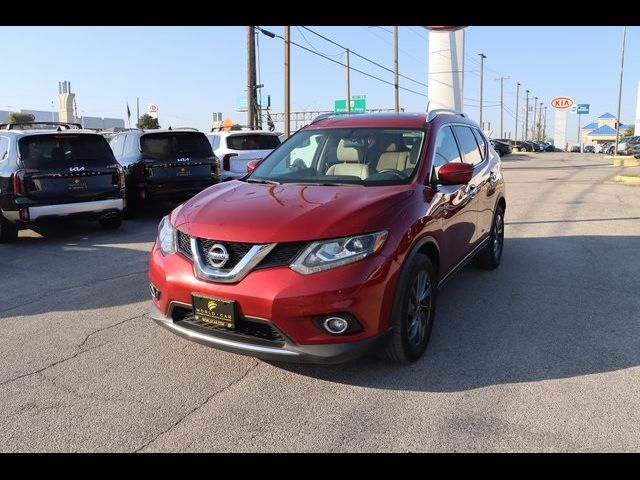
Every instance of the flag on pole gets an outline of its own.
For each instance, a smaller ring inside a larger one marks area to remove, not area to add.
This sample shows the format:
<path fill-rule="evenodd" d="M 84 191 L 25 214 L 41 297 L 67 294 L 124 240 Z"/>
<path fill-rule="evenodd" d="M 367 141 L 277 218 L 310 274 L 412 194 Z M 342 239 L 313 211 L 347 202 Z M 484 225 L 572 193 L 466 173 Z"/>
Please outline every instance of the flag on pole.
<path fill-rule="evenodd" d="M 127 116 L 129 120 L 131 116 L 131 114 L 130 109 L 128 104 L 128 100 L 127 102 Z"/>

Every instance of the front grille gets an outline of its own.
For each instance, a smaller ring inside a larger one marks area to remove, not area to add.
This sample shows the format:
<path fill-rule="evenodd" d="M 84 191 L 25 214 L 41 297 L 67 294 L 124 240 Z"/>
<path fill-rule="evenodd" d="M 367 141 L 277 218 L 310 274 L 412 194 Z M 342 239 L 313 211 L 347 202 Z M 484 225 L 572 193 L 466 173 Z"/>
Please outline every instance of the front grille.
<path fill-rule="evenodd" d="M 206 253 L 214 244 L 219 243 L 225 246 L 230 256 L 223 269 L 232 269 L 248 252 L 255 245 L 250 243 L 229 242 L 198 238 L 197 242 L 199 246 L 201 256 L 209 267 L 216 268 L 210 262 Z M 297 257 L 308 242 L 290 242 L 277 244 L 265 258 L 260 263 L 256 268 L 265 268 L 288 265 Z M 188 235 L 178 230 L 178 250 L 188 258 L 192 258 L 190 239 Z"/>
<path fill-rule="evenodd" d="M 260 345 L 280 347 L 284 346 L 285 338 L 278 330 L 269 324 L 252 320 L 245 317 L 239 317 L 236 321 L 234 330 L 218 327 L 204 322 L 196 321 L 191 310 L 183 309 L 175 309 L 173 315 L 174 322 L 186 328 L 194 330 L 206 334 L 212 334 L 218 337 Z"/>
<path fill-rule="evenodd" d="M 288 243 L 283 243 L 277 244 L 274 248 L 260 263 L 256 268 L 265 268 L 292 264 L 293 261 L 307 244 L 309 242 L 292 242 Z"/>
<path fill-rule="evenodd" d="M 189 258 L 192 258 L 192 252 L 190 242 L 190 237 L 184 233 L 178 230 L 177 234 L 178 236 L 178 250 L 182 253 Z"/>
<path fill-rule="evenodd" d="M 214 245 L 219 243 L 225 246 L 229 255 L 229 259 L 223 267 L 225 270 L 234 268 L 236 265 L 246 254 L 253 246 L 253 244 L 247 243 L 225 242 L 207 239 L 198 239 L 197 242 L 199 246 L 201 255 L 208 266 L 212 268 L 217 268 L 211 263 L 209 258 L 206 254 L 211 248 Z"/>

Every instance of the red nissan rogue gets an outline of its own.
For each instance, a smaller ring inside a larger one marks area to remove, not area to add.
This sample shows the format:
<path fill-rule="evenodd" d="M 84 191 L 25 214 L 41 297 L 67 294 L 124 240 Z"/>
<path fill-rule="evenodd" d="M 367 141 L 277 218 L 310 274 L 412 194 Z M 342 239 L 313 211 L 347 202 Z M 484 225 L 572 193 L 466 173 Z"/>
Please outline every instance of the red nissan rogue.
<path fill-rule="evenodd" d="M 375 350 L 389 360 L 406 363 L 417 360 L 425 352 L 433 325 L 438 289 L 461 267 L 474 257 L 482 268 L 493 269 L 499 265 L 503 248 L 504 216 L 506 206 L 500 158 L 477 125 L 463 114 L 437 109 L 426 114 L 371 114 L 323 116 L 295 134 L 258 164 L 246 177 L 209 187 L 162 218 L 150 258 L 150 287 L 153 298 L 152 318 L 178 335 L 220 349 L 276 361 L 331 363 L 346 361 Z"/>

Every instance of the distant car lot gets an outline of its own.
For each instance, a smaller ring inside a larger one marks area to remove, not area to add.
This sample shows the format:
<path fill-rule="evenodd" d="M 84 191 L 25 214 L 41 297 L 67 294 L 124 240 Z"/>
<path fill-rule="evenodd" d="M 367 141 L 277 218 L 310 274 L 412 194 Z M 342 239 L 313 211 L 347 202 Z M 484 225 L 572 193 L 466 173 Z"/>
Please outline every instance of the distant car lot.
<path fill-rule="evenodd" d="M 53 227 L 21 231 L 18 243 L 0 246 L 1 335 L 3 340 L 3 360 L 0 377 L 0 450 L 5 451 L 455 451 L 640 451 L 637 416 L 640 405 L 636 379 L 640 372 L 638 270 L 632 259 L 640 243 L 639 200 L 634 188 L 611 181 L 617 170 L 597 155 L 558 153 L 540 155 L 528 154 L 506 158 L 504 168 L 507 183 L 518 186 L 506 216 L 504 263 L 494 276 L 469 266 L 442 291 L 429 351 L 417 364 L 398 368 L 370 358 L 341 366 L 287 366 L 217 351 L 179 338 L 157 327 L 147 315 L 150 303 L 146 277 L 148 256 L 160 220 L 171 204 L 143 208 L 138 219 L 124 222 L 119 232 L 104 231 L 92 222 L 78 222 L 62 231 Z"/>

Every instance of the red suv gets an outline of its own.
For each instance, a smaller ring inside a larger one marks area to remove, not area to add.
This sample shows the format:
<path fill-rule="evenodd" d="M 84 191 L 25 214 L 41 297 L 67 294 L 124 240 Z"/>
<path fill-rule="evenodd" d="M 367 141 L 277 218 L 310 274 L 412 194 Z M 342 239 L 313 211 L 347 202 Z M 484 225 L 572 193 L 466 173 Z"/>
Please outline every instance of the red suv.
<path fill-rule="evenodd" d="M 153 297 L 152 318 L 180 336 L 220 349 L 277 361 L 336 363 L 376 350 L 390 360 L 405 363 L 417 360 L 426 350 L 433 324 L 438 288 L 474 256 L 482 268 L 494 269 L 499 265 L 503 248 L 505 199 L 500 157 L 475 123 L 462 114 L 441 110 L 423 114 L 369 114 L 332 116 L 316 120 L 279 146 L 244 178 L 211 186 L 163 217 L 150 258 L 150 287 Z"/>

